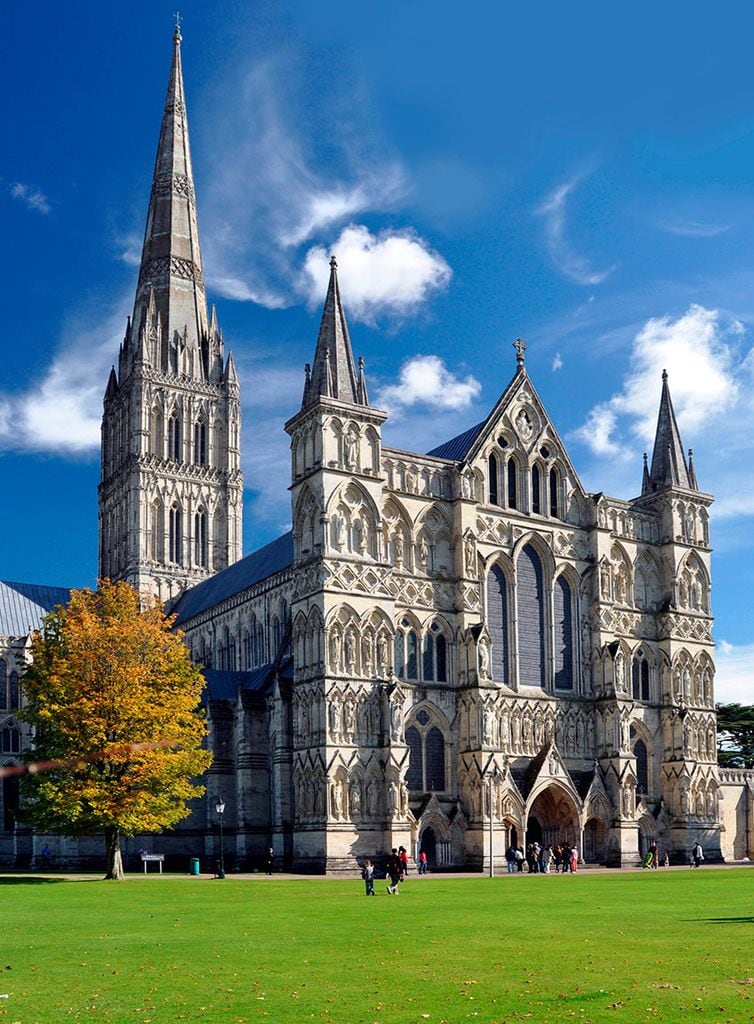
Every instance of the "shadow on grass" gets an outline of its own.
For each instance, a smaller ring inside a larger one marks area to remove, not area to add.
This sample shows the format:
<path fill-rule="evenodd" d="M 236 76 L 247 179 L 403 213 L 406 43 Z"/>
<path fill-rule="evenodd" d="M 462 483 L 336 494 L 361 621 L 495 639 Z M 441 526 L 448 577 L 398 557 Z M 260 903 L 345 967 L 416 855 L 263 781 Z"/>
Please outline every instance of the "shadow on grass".
<path fill-rule="evenodd" d="M 62 876 L 58 877 L 46 875 L 0 875 L 0 885 L 38 885 L 68 883 L 85 883 L 101 881 L 101 878 L 77 878 L 69 876 Z"/>
<path fill-rule="evenodd" d="M 702 922 L 718 924 L 743 923 L 754 923 L 754 916 L 748 915 L 749 916 L 727 917 L 719 917 L 703 919 L 695 919 Z"/>

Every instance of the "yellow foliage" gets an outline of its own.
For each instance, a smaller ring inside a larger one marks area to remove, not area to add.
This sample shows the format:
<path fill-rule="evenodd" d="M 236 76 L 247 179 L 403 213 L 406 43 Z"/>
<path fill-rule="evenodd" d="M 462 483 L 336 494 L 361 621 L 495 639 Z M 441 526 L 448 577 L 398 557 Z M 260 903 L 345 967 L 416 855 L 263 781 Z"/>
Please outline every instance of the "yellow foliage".
<path fill-rule="evenodd" d="M 206 719 L 199 707 L 204 682 L 198 668 L 192 664 L 181 636 L 158 604 L 142 608 L 137 594 L 127 583 L 103 581 L 98 591 L 74 591 L 67 607 L 57 609 L 47 616 L 32 645 L 33 663 L 22 681 L 27 702 L 24 717 L 34 726 L 36 739 L 30 760 L 67 762 L 54 770 L 27 777 L 25 796 L 34 823 L 72 834 L 114 829 L 127 835 L 170 827 L 190 813 L 185 801 L 201 796 L 204 788 L 191 781 L 209 767 L 212 755 L 201 746 L 206 736 Z"/>

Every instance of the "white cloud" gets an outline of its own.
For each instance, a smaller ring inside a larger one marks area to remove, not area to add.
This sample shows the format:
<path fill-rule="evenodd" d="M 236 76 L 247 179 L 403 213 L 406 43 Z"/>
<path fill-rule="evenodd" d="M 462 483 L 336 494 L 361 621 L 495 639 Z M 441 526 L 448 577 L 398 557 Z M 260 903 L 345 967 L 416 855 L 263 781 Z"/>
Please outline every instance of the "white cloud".
<path fill-rule="evenodd" d="M 378 394 L 377 404 L 391 412 L 395 416 L 408 407 L 422 405 L 435 410 L 448 410 L 457 411 L 468 407 L 481 391 L 481 385 L 472 375 L 461 380 L 448 370 L 442 360 L 437 355 L 418 355 L 404 362 L 399 373 L 399 383 L 381 388 Z"/>
<path fill-rule="evenodd" d="M 349 318 L 373 323 L 376 314 L 383 313 L 400 317 L 412 312 L 425 301 L 432 292 L 447 286 L 452 273 L 446 261 L 413 232 L 388 230 L 375 235 L 362 225 L 349 225 L 330 248 L 338 259 L 339 278 L 346 301 Z M 330 252 L 322 246 L 316 246 L 306 253 L 302 286 L 312 306 L 321 303 L 328 281 Z"/>
<path fill-rule="evenodd" d="M 407 192 L 407 178 L 399 161 L 387 155 L 384 144 L 370 144 L 368 123 L 363 115 L 357 143 L 341 122 L 339 131 L 328 136 L 328 166 L 334 170 L 326 181 L 314 168 L 320 161 L 316 151 L 325 137 L 310 112 L 297 114 L 296 88 L 304 89 L 297 79 L 294 56 L 282 51 L 278 56 L 254 67 L 231 90 L 239 100 L 230 106 L 223 102 L 213 118 L 213 157 L 202 204 L 205 273 L 210 287 L 229 298 L 279 308 L 300 301 L 300 246 L 355 216 L 394 209 Z M 356 100 L 351 96 L 340 101 L 353 106 Z"/>
<path fill-rule="evenodd" d="M 681 219 L 672 221 L 668 220 L 660 222 L 659 228 L 667 233 L 684 237 L 693 237 L 704 238 L 717 236 L 730 230 L 731 224 L 713 224 Z"/>
<path fill-rule="evenodd" d="M 99 447 L 102 400 L 110 366 L 115 360 L 125 327 L 125 314 L 120 309 L 103 320 L 74 323 L 67 329 L 65 340 L 39 383 L 24 392 L 0 394 L 0 449 L 55 452 L 72 454 L 96 451 Z"/>
<path fill-rule="evenodd" d="M 722 703 L 737 703 L 750 704 L 754 703 L 754 644 L 742 645 L 734 645 L 722 639 L 717 645 L 716 650 L 715 700 Z"/>
<path fill-rule="evenodd" d="M 13 199 L 23 203 L 29 209 L 44 214 L 50 213 L 52 208 L 47 198 L 44 193 L 32 186 L 18 182 L 10 185 L 10 193 Z"/>
<path fill-rule="evenodd" d="M 653 441 L 656 427 L 661 375 L 664 368 L 668 372 L 674 409 L 683 435 L 694 438 L 706 427 L 717 422 L 738 400 L 739 384 L 730 341 L 740 335 L 741 325 L 736 321 L 727 320 L 717 311 L 693 304 L 685 314 L 675 320 L 668 316 L 649 319 L 635 337 L 629 361 L 630 369 L 624 378 L 621 392 L 590 410 L 586 423 L 575 434 L 598 455 L 615 454 L 625 446 L 627 433 L 648 447 Z"/>
<path fill-rule="evenodd" d="M 556 267 L 566 276 L 583 285 L 594 285 L 602 283 L 616 268 L 616 264 L 600 271 L 593 269 L 588 259 L 575 252 L 567 237 L 567 205 L 569 197 L 584 179 L 584 174 L 574 176 L 554 189 L 535 211 L 543 218 L 546 242 L 552 259 Z"/>
<path fill-rule="evenodd" d="M 553 372 L 559 371 L 564 366 L 563 360 L 560 353 L 558 351 L 554 357 L 552 361 L 551 368 Z"/>
<path fill-rule="evenodd" d="M 140 266 L 142 250 L 142 239 L 135 233 L 130 233 L 116 240 L 116 244 L 118 251 L 117 258 L 122 262 L 129 266 Z"/>

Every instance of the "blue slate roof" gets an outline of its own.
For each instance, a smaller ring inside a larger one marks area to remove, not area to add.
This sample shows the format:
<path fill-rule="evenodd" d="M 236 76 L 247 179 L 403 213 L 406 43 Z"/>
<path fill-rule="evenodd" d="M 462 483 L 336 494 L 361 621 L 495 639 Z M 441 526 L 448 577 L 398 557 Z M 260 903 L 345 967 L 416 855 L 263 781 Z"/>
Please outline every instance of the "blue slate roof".
<path fill-rule="evenodd" d="M 275 667 L 272 663 L 247 671 L 228 671 L 205 668 L 201 670 L 206 682 L 205 699 L 218 700 L 235 700 L 240 691 L 248 691 L 257 692 L 264 695 L 271 692 Z M 292 679 L 293 658 L 287 657 L 281 663 L 277 673 L 283 678 Z"/>
<path fill-rule="evenodd" d="M 68 588 L 54 587 L 35 584 L 0 581 L 0 635 L 20 637 L 26 635 L 33 629 L 39 628 L 43 616 L 59 605 L 67 605 L 71 592 Z"/>
<path fill-rule="evenodd" d="M 472 445 L 479 435 L 487 420 L 484 420 L 469 429 L 428 452 L 428 455 L 455 461 L 459 461 L 463 459 Z"/>
<path fill-rule="evenodd" d="M 171 608 L 177 615 L 176 623 L 180 625 L 193 617 L 272 575 L 285 569 L 293 563 L 293 535 L 291 531 L 251 553 L 209 579 L 201 582 L 184 593 Z"/>

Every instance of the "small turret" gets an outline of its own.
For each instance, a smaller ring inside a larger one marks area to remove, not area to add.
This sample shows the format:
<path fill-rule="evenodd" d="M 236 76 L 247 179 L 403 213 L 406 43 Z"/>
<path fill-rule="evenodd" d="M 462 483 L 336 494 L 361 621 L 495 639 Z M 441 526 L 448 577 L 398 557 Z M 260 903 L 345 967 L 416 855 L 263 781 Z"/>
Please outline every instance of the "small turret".
<path fill-rule="evenodd" d="M 334 256 L 330 259 L 330 277 L 310 379 L 304 393 L 302 408 L 306 409 L 317 402 L 320 397 L 330 397 L 357 405 L 368 404 L 360 395 L 348 329 L 340 295 L 337 273 L 337 262 Z"/>
<path fill-rule="evenodd" d="M 662 378 L 662 389 L 655 440 L 649 474 L 645 475 L 642 490 L 642 495 L 653 493 L 675 486 L 690 489 L 696 489 L 696 483 L 692 483 L 685 457 L 670 394 L 667 371 L 663 369 Z"/>

